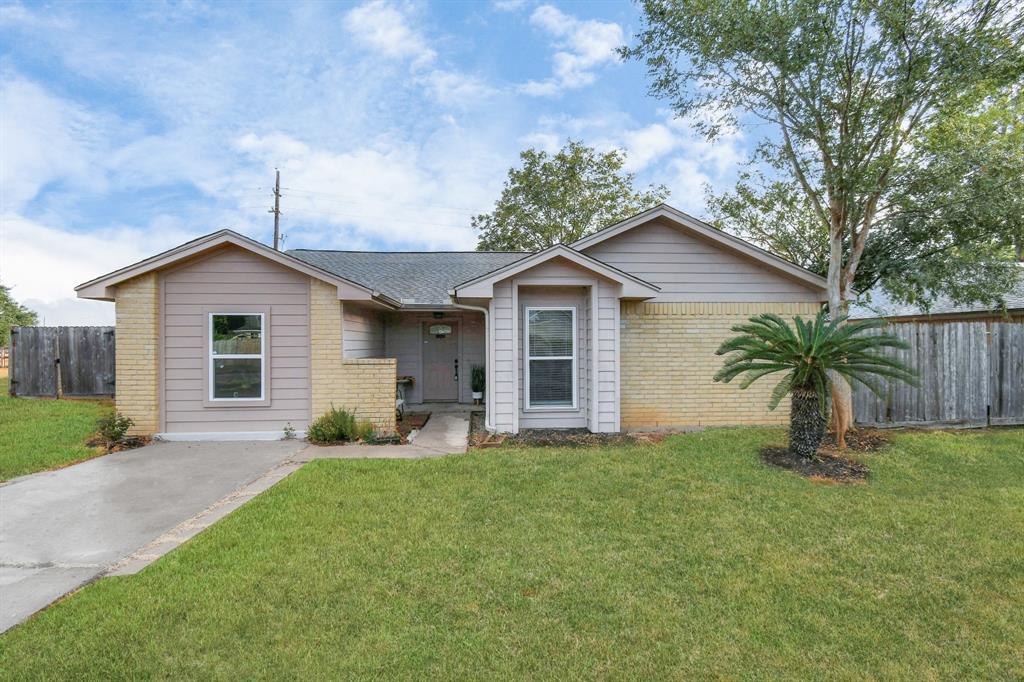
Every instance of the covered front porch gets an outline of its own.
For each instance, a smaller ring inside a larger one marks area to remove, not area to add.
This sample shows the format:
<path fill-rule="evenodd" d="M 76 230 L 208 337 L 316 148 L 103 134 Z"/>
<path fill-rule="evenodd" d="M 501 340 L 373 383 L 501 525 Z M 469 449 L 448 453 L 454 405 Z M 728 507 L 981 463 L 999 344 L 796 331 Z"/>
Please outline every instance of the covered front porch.
<path fill-rule="evenodd" d="M 471 380 L 473 367 L 486 368 L 486 330 L 483 312 L 450 308 L 385 311 L 345 301 L 343 320 L 343 352 L 346 360 L 377 358 L 393 359 L 396 364 L 396 399 L 402 399 L 406 406 L 428 404 L 437 406 L 453 404 L 470 405 L 474 402 Z"/>

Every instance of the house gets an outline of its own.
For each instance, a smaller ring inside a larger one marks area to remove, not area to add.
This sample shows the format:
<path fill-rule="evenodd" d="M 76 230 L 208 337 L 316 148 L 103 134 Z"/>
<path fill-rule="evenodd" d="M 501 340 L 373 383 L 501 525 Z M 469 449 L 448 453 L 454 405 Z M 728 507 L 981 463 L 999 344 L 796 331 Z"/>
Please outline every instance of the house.
<path fill-rule="evenodd" d="M 1019 280 L 1015 288 L 1007 294 L 1004 300 L 1004 306 L 995 308 L 981 303 L 958 304 L 945 296 L 940 296 L 927 307 L 921 305 L 901 303 L 891 299 L 881 287 L 873 289 L 863 299 L 849 307 L 849 317 L 853 319 L 885 319 L 890 322 L 939 322 L 977 320 L 989 319 L 998 321 L 1014 319 L 1024 319 L 1024 260 L 1018 264 L 1020 268 Z"/>
<path fill-rule="evenodd" d="M 486 425 L 490 430 L 515 433 L 528 428 L 584 428 L 597 432 L 711 425 L 784 423 L 786 410 L 767 411 L 769 386 L 741 390 L 711 380 L 722 360 L 713 354 L 732 326 L 757 313 L 771 311 L 787 317 L 814 315 L 826 297 L 824 279 L 668 206 L 661 205 L 572 243 L 533 253 L 441 252 L 409 253 L 306 250 L 277 251 L 224 229 L 78 286 L 78 297 L 116 302 L 117 408 L 135 421 L 135 431 L 170 438 L 279 438 L 287 424 L 300 431 L 332 405 L 353 410 L 383 431 L 393 430 L 397 377 L 413 377 L 406 398 L 409 403 L 471 402 L 470 367 L 486 367 Z"/>

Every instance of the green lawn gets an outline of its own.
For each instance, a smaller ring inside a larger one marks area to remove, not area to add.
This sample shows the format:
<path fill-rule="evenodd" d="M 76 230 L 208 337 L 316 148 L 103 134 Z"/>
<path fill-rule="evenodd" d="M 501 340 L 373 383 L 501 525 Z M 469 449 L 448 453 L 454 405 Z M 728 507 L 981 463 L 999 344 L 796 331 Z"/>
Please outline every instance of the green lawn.
<path fill-rule="evenodd" d="M 759 463 L 757 445 L 783 439 L 780 430 L 719 430 L 670 438 L 658 446 L 579 450 L 501 449 L 442 459 L 413 461 L 317 461 L 134 577 L 103 579 L 0 637 L 0 677 L 13 679 L 238 678 L 571 679 L 575 678 L 1006 679 L 1024 677 L 1024 429 L 966 433 L 904 433 L 885 452 L 866 457 L 874 473 L 867 486 L 823 485 Z"/>
<path fill-rule="evenodd" d="M 8 379 L 4 376 L 0 381 L 0 481 L 30 473 L 54 468 L 102 454 L 101 450 L 86 447 L 83 442 L 94 432 L 97 420 L 112 409 L 108 402 L 78 400 L 16 399 L 8 396 Z"/>

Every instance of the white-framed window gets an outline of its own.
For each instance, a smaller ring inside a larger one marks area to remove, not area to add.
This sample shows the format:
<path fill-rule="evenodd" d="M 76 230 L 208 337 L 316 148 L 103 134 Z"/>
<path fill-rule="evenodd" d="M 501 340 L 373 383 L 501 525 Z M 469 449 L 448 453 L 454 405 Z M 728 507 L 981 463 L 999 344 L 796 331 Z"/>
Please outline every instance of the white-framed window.
<path fill-rule="evenodd" d="M 576 307 L 526 307 L 524 328 L 526 343 L 525 383 L 526 404 L 528 409 L 577 409 L 576 311 Z"/>
<path fill-rule="evenodd" d="M 208 317 L 209 378 L 209 398 L 211 402 L 263 401 L 265 397 L 266 378 L 265 349 L 266 341 L 265 314 L 261 312 L 209 312 Z"/>

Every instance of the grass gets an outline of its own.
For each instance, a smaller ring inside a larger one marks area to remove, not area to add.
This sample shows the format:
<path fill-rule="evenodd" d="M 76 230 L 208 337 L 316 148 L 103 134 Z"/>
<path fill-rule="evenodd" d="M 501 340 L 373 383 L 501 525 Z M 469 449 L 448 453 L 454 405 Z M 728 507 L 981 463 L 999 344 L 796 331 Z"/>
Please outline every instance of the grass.
<path fill-rule="evenodd" d="M 102 454 L 102 450 L 85 447 L 84 442 L 95 430 L 97 420 L 112 410 L 109 402 L 85 400 L 60 400 L 11 398 L 8 393 L 8 379 L 4 376 L 0 381 L 0 481 L 35 472 L 63 466 Z"/>
<path fill-rule="evenodd" d="M 431 461 L 315 461 L 136 576 L 100 580 L 0 637 L 0 677 L 8 679 L 238 678 L 571 679 L 575 678 L 1004 679 L 1024 677 L 1024 429 L 900 434 L 886 451 L 866 457 L 874 473 L 866 486 L 822 485 L 759 463 L 758 445 L 783 439 L 779 430 L 720 430 L 674 437 L 659 445 L 585 450 L 499 449 Z"/>

